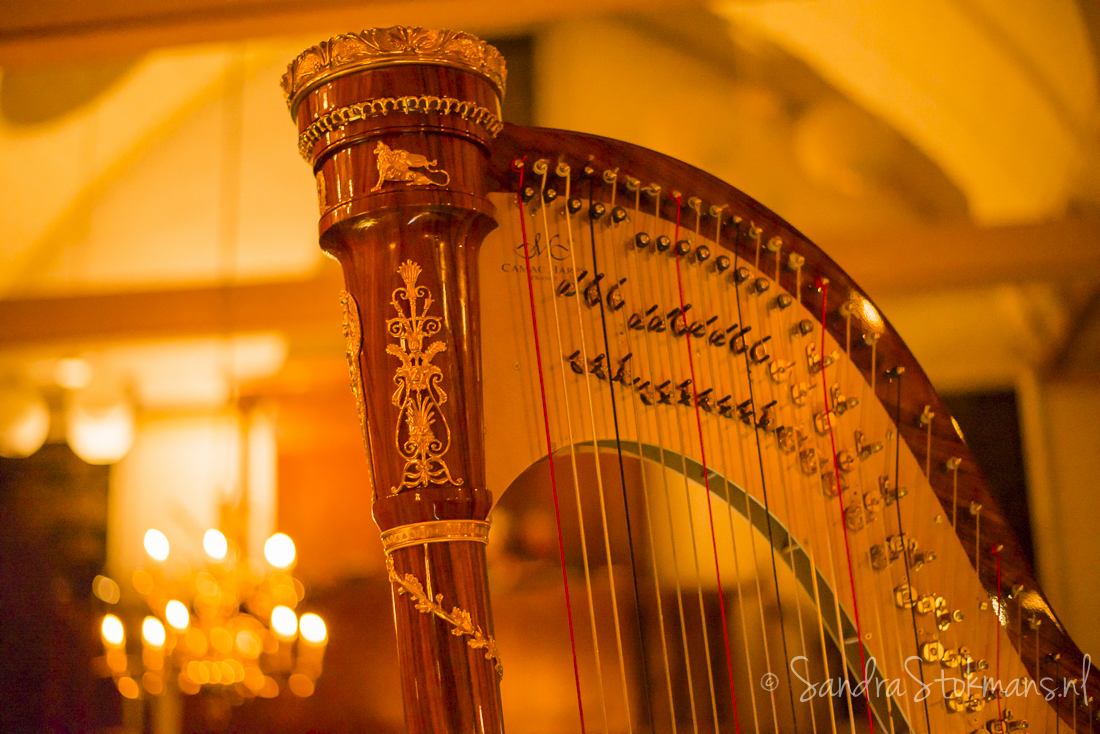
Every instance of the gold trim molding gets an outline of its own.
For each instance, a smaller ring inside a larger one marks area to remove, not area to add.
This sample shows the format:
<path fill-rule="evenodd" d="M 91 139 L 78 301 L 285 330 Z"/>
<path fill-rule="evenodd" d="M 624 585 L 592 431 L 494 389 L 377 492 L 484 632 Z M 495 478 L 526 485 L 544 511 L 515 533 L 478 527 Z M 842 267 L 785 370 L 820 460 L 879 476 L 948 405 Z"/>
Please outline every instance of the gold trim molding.
<path fill-rule="evenodd" d="M 444 96 L 421 95 L 413 96 L 377 98 L 332 110 L 319 117 L 300 134 L 298 144 L 300 155 L 308 162 L 312 163 L 311 148 L 323 135 L 350 123 L 397 112 L 405 114 L 454 114 L 483 128 L 492 137 L 496 137 L 504 126 L 499 117 L 488 109 L 474 103 Z"/>
<path fill-rule="evenodd" d="M 506 84 L 505 58 L 494 47 L 467 33 L 447 30 L 433 30 L 416 27 L 395 26 L 387 28 L 365 30 L 358 33 L 341 34 L 307 49 L 290 63 L 280 82 L 291 113 L 295 118 L 298 102 L 313 88 L 329 80 L 363 69 L 410 63 L 448 66 L 480 74 L 493 83 L 503 96 Z"/>
<path fill-rule="evenodd" d="M 466 541 L 487 544 L 490 526 L 490 522 L 474 520 L 443 520 L 418 523 L 391 528 L 381 534 L 384 551 L 387 555 L 399 549 L 428 543 Z"/>

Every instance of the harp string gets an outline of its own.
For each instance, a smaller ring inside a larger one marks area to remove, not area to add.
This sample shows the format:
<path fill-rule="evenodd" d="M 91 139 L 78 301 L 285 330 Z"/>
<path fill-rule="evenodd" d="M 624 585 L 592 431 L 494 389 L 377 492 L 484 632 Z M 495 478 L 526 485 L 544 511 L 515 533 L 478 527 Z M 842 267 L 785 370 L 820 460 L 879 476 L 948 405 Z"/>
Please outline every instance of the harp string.
<path fill-rule="evenodd" d="M 752 670 L 747 621 L 744 610 L 739 554 L 735 540 L 732 544 L 735 572 L 738 579 L 737 589 L 739 612 L 741 620 L 750 695 L 753 713 L 754 730 L 760 731 L 759 717 L 755 692 L 755 680 Z M 727 454 L 724 439 L 727 435 L 736 432 L 738 453 L 742 470 L 747 479 L 747 463 L 743 438 L 740 435 L 740 428 L 735 423 L 734 431 L 718 431 L 719 439 L 722 443 L 723 454 Z M 740 399 L 733 358 L 727 358 L 729 369 L 724 370 L 714 369 L 716 375 L 721 373 L 728 378 L 729 392 L 735 405 L 740 403 Z M 731 323 L 732 318 L 728 312 L 728 299 L 722 298 L 722 290 L 718 287 L 715 294 L 722 325 Z M 757 589 L 758 608 L 765 650 L 767 649 L 766 631 L 766 622 L 763 612 L 758 574 L 754 573 Z M 727 517 L 731 539 L 735 539 L 732 510 L 732 504 L 729 494 L 729 485 L 727 479 Z M 721 242 L 721 229 L 722 219 L 719 211 L 716 221 L 715 245 L 717 250 Z M 755 534 L 751 529 L 750 521 L 750 535 L 754 553 L 753 565 L 755 570 Z M 727 335 L 737 328 L 737 323 L 727 328 Z M 773 693 L 772 698 L 773 716 L 775 710 Z M 749 508 L 746 504 L 746 517 L 749 513 Z"/>
<path fill-rule="evenodd" d="M 662 654 L 669 705 L 672 733 L 677 731 L 677 723 L 674 693 L 672 683 L 659 571 L 656 557 L 648 483 L 646 470 L 639 473 L 654 585 Z M 625 375 L 623 385 L 625 391 L 630 397 L 636 435 L 640 446 L 644 436 L 641 423 L 638 394 L 633 388 L 638 379 L 631 379 L 629 370 Z M 618 246 L 613 239 L 608 259 L 616 282 L 620 284 Z M 638 233 L 639 212 L 641 192 L 639 186 L 635 186 L 634 217 L 632 221 L 634 232 L 633 242 Z M 624 323 L 621 330 L 626 344 L 627 355 L 635 355 L 637 347 L 632 343 L 631 329 Z M 638 579 L 635 573 L 635 585 L 639 632 L 643 638 L 642 609 L 638 593 Z M 637 288 L 638 278 L 632 276 L 627 279 L 631 284 L 631 289 Z M 632 256 L 625 258 L 624 269 L 628 271 L 633 260 Z M 651 722 L 655 726 L 656 722 L 650 709 Z M 643 660 L 648 662 L 648 657 L 643 651 Z M 647 680 L 644 668 L 642 677 Z M 624 479 L 624 504 L 625 500 L 625 483 Z M 640 298 L 634 303 L 641 304 Z M 664 447 L 660 447 L 662 456 Z M 639 355 L 637 362 L 642 361 Z"/>
<path fill-rule="evenodd" d="M 895 367 L 890 371 L 891 381 L 897 380 L 897 394 L 894 421 L 897 431 L 895 458 L 895 489 L 898 498 L 895 502 L 898 525 L 898 532 L 903 542 L 903 551 L 901 555 L 904 563 L 905 579 L 911 594 L 915 594 L 911 580 L 910 561 L 907 545 L 908 540 L 904 532 L 901 508 L 900 466 L 901 440 L 900 430 L 901 422 L 901 401 L 903 368 Z M 920 650 L 920 640 L 917 626 L 916 609 L 915 605 L 910 608 L 915 646 Z M 927 731 L 931 729 L 927 696 L 923 701 L 923 707 Z M 917 664 L 922 687 L 924 683 L 923 663 L 918 656 Z"/>
<path fill-rule="evenodd" d="M 692 391 L 692 404 L 694 409 L 707 502 L 708 520 L 712 546 L 726 658 L 730 692 L 733 708 L 735 731 L 740 734 L 740 721 L 734 684 L 732 658 L 730 651 L 728 625 L 719 563 L 717 541 L 715 532 L 713 510 L 713 500 L 710 488 L 709 470 L 707 464 L 701 413 L 698 397 L 698 383 L 695 372 L 692 345 L 693 334 L 690 329 L 684 333 Z M 679 305 L 682 318 L 687 321 L 685 308 L 681 258 L 678 246 L 674 249 Z M 679 197 L 675 197 L 677 201 L 677 232 L 673 242 L 678 240 L 682 202 Z M 700 216 L 696 209 L 696 240 L 699 236 Z"/>
<path fill-rule="evenodd" d="M 598 494 L 609 584 L 621 686 L 626 714 L 628 734 L 632 732 L 632 723 L 630 715 L 630 703 L 623 649 L 620 620 L 609 533 L 602 470 L 598 457 L 598 452 L 594 452 L 594 465 Z M 585 368 L 583 376 L 591 434 L 594 445 L 598 437 L 594 401 L 589 370 Z M 584 319 L 580 303 L 581 298 L 572 298 L 574 303 L 583 361 L 586 366 L 590 364 L 584 326 Z M 571 217 L 565 217 L 571 262 L 576 273 L 575 247 Z M 567 202 L 570 196 L 570 178 L 566 177 L 565 181 Z M 600 686 L 602 692 L 602 675 L 600 675 Z M 595 270 L 592 277 L 596 277 Z"/>
<path fill-rule="evenodd" d="M 828 563 L 828 583 L 832 589 L 833 615 L 837 637 L 837 647 L 841 657 L 841 675 L 846 681 L 849 670 L 847 647 L 844 643 L 844 632 L 840 601 L 842 589 L 838 580 L 836 550 L 833 544 L 828 509 L 828 502 L 822 502 L 815 492 L 823 492 L 822 479 L 818 467 L 818 452 L 821 448 L 820 443 L 815 440 L 811 459 L 814 463 L 812 475 L 807 481 L 811 484 L 809 492 L 811 498 L 810 505 L 813 509 L 815 525 L 826 530 L 820 535 L 824 538 L 826 555 Z M 814 419 L 812 403 L 811 388 L 813 380 L 807 360 L 796 354 L 795 367 L 800 387 L 805 390 L 806 400 L 802 411 L 806 418 L 806 425 L 812 426 Z M 846 686 L 843 692 L 848 715 L 848 724 L 851 734 L 855 734 L 855 720 L 852 689 Z M 799 287 L 799 303 L 803 305 L 801 298 L 801 270 L 797 270 L 797 280 Z"/>
<path fill-rule="evenodd" d="M 668 473 L 666 469 L 668 458 L 662 418 L 664 411 L 658 402 L 653 407 L 652 416 L 656 434 L 661 467 L 660 474 L 665 503 L 665 511 L 668 524 L 669 547 L 671 558 L 680 632 L 693 732 L 698 734 L 699 728 L 691 661 L 679 568 L 679 555 L 677 549 L 672 500 Z M 649 368 L 650 380 L 655 382 L 663 372 L 660 368 L 660 354 L 653 344 L 653 338 L 648 328 L 642 328 L 645 351 L 645 360 Z M 646 303 L 642 296 L 642 285 L 643 255 L 636 252 L 626 261 L 634 267 L 635 277 L 634 289 L 638 297 L 639 309 Z M 641 219 L 640 189 L 635 196 L 635 219 Z M 671 685 L 671 673 L 666 664 L 666 674 L 668 678 L 670 702 L 673 696 Z M 654 223 L 663 226 L 659 216 L 659 195 Z M 674 714 L 673 731 L 678 731 L 677 723 Z M 651 546 L 653 555 L 656 569 L 655 546 Z"/>
<path fill-rule="evenodd" d="M 796 332 L 789 315 L 794 309 L 777 309 L 778 335 L 777 355 L 787 365 L 788 377 L 774 388 L 773 395 L 785 392 L 779 385 L 786 385 L 794 378 L 798 361 L 797 348 L 793 342 Z M 824 612 L 821 600 L 815 553 L 815 543 L 810 542 L 803 549 L 810 565 L 811 588 L 824 675 L 826 680 L 830 680 L 828 653 L 824 624 Z M 782 452 L 776 452 L 780 458 L 781 470 L 794 478 L 795 493 L 803 500 L 803 506 L 809 508 L 816 518 L 818 502 L 804 475 L 797 466 L 798 457 L 791 452 L 787 467 L 783 467 Z M 784 397 L 784 403 L 790 417 L 792 432 L 798 424 L 798 408 L 787 391 Z M 837 728 L 835 711 L 832 705 L 828 706 L 830 732 L 836 734 Z M 788 519 L 793 531 L 796 527 L 796 518 L 801 515 L 806 519 L 804 513 L 794 513 L 788 500 Z M 811 704 L 811 719 L 816 732 L 816 714 Z M 779 259 L 777 255 L 776 262 L 776 283 L 779 283 Z M 792 569 L 794 566 L 794 542 L 790 547 Z M 800 269 L 796 275 L 796 293 L 800 282 Z M 805 538 L 811 536 L 810 527 L 804 527 Z M 804 651 L 807 645 L 803 639 Z M 796 444 L 794 451 L 799 450 Z"/>
<path fill-rule="evenodd" d="M 687 457 L 690 451 L 690 434 L 686 435 L 679 410 L 671 407 L 680 444 L 680 458 L 685 504 L 688 515 L 689 534 L 695 573 L 697 598 L 706 663 L 705 667 L 710 696 L 712 712 L 716 731 L 720 728 L 717 711 L 717 698 L 714 683 L 713 665 L 702 585 L 702 577 L 699 557 L 698 542 L 695 531 L 695 521 L 687 463 Z M 668 281 L 667 268 L 657 266 L 657 281 L 661 284 L 662 299 L 665 304 L 675 301 L 675 290 Z M 672 376 L 677 374 L 675 367 L 679 362 L 672 339 L 667 339 L 665 345 Z M 673 246 L 675 248 L 679 225 L 678 215 L 674 231 Z M 674 326 L 677 312 L 673 311 L 670 315 L 669 330 Z M 660 199 L 656 196 L 657 216 L 659 220 Z M 684 319 L 686 324 L 686 316 L 681 309 L 679 317 Z M 678 196 L 673 194 L 672 199 L 678 201 Z M 673 390 L 678 386 L 672 385 Z"/>
<path fill-rule="evenodd" d="M 822 386 L 825 410 L 825 423 L 828 428 L 836 485 L 841 524 L 847 560 L 847 566 L 851 587 L 852 601 L 857 633 L 857 648 L 860 658 L 860 670 L 862 679 L 869 726 L 872 734 L 874 730 L 874 719 L 870 701 L 870 692 L 867 686 L 866 665 L 864 653 L 863 636 L 848 530 L 845 514 L 844 495 L 836 446 L 835 432 L 832 419 L 833 413 L 828 389 L 825 363 L 826 301 L 828 280 L 823 279 L 818 280 L 822 296 L 821 325 L 822 331 L 821 354 L 821 364 Z"/>
<path fill-rule="evenodd" d="M 886 638 L 883 631 L 879 599 L 889 599 L 893 594 L 894 583 L 884 589 L 876 576 L 872 574 L 870 578 L 863 578 L 864 597 L 864 606 L 872 608 L 876 629 L 885 650 Z M 853 304 L 851 300 L 842 310 L 845 319 L 846 345 L 845 353 L 848 357 L 839 367 L 838 374 L 844 376 L 840 383 L 847 388 L 852 384 L 852 346 L 851 335 Z M 867 407 L 874 398 L 873 390 L 869 395 L 867 382 L 857 378 L 861 388 L 859 412 L 861 433 L 866 436 L 871 434 L 869 426 L 870 412 Z M 905 669 L 905 652 L 896 614 L 887 607 L 887 613 L 893 618 L 895 634 L 892 639 L 896 650 L 900 668 L 898 674 Z M 889 694 L 886 698 L 886 723 L 894 733 L 895 724 L 892 712 L 894 703 Z M 871 516 L 864 512 L 868 550 L 871 543 Z M 865 486 L 866 463 L 861 456 L 860 474 L 861 486 Z M 887 547 L 887 533 L 885 529 L 888 519 L 884 512 L 882 534 L 883 548 Z M 904 707 L 909 721 L 913 720 L 908 699 L 904 699 Z M 890 679 L 890 667 L 883 662 L 881 666 L 882 674 Z M 859 495 L 854 495 L 849 505 L 861 502 Z M 867 701 L 870 704 L 870 692 L 868 688 Z M 886 462 L 886 454 L 884 450 L 882 460 Z M 866 593 L 868 585 L 872 594 Z M 879 477 L 889 473 L 884 471 Z M 874 666 L 879 667 L 877 659 Z M 861 512 L 867 508 L 861 507 Z"/>
<path fill-rule="evenodd" d="M 780 494 L 783 501 L 788 532 L 787 550 L 792 573 L 796 568 L 794 550 L 795 514 L 792 510 L 789 473 L 784 465 L 783 456 L 779 449 L 774 427 L 770 432 L 769 442 L 773 449 L 770 453 L 774 458 L 774 465 L 777 470 L 780 488 Z M 771 322 L 767 333 L 767 337 L 777 337 L 770 342 L 777 351 L 784 349 L 786 345 L 785 335 L 789 333 L 783 330 L 783 312 L 777 309 L 777 313 L 768 316 L 769 306 L 760 302 L 765 297 L 760 293 L 755 300 L 756 321 L 762 324 L 766 323 L 765 319 Z M 796 618 L 798 623 L 799 639 L 804 657 L 808 651 L 806 640 L 800 595 L 796 591 L 794 595 Z M 760 382 L 767 390 L 771 399 L 768 403 L 776 406 L 775 411 L 779 413 L 780 397 L 777 386 L 772 381 L 765 379 Z M 813 704 L 809 708 L 812 731 L 817 734 L 817 719 Z M 777 249 L 776 258 L 775 283 L 779 284 L 779 252 Z M 788 657 L 787 663 L 788 667 L 792 663 Z"/>
<path fill-rule="evenodd" d="M 761 623 L 761 632 L 765 669 L 772 672 L 772 664 L 767 632 L 768 627 L 763 604 L 764 595 L 759 572 L 760 565 L 757 533 L 751 531 L 749 536 L 752 550 L 752 564 L 755 571 L 754 578 L 758 611 Z M 747 385 L 748 375 L 745 375 L 746 384 L 743 388 L 737 368 L 736 353 L 732 348 L 735 339 L 731 338 L 731 354 L 727 361 L 727 368 L 734 402 L 738 411 L 749 393 Z M 738 436 L 738 445 L 745 486 L 750 487 L 752 455 L 751 447 L 746 453 L 746 438 L 741 434 L 743 429 L 737 426 Z M 738 307 L 734 329 L 743 337 L 751 327 L 744 321 Z M 778 709 L 773 688 L 768 694 L 773 720 L 778 728 Z M 734 310 L 729 307 L 728 288 L 727 297 L 720 300 L 724 307 L 724 313 L 730 313 L 729 320 L 733 319 Z M 734 254 L 733 272 L 737 272 L 738 257 L 735 240 L 733 248 Z M 746 505 L 746 515 L 750 514 L 752 510 Z M 731 288 L 736 295 L 736 284 Z"/>
<path fill-rule="evenodd" d="M 601 683 L 598 687 L 601 712 L 605 731 L 608 727 L 606 699 L 602 684 L 602 664 L 599 647 L 591 572 L 576 456 L 576 442 L 573 430 L 573 420 L 566 375 L 567 371 L 562 333 L 562 323 L 551 277 L 549 284 L 549 299 L 553 312 L 562 390 L 562 400 L 564 411 L 568 446 L 577 514 L 590 624 L 597 678 Z M 538 160 L 533 168 L 541 175 L 539 198 L 539 208 L 542 219 L 546 246 L 549 254 L 551 240 L 545 195 L 548 167 L 544 160 Z M 549 462 L 553 465 L 553 455 L 548 446 Z"/>
<path fill-rule="evenodd" d="M 530 265 L 530 254 L 526 230 L 524 205 L 522 200 L 523 182 L 526 156 L 512 165 L 519 169 L 519 182 L 517 192 L 518 215 L 520 219 L 531 313 L 532 333 L 534 338 L 547 452 L 551 458 L 549 462 L 552 492 L 554 501 L 559 553 L 561 565 L 577 697 L 578 712 L 582 734 L 586 731 L 583 708 L 579 670 L 566 563 L 560 516 L 560 508 L 552 456 L 552 444 L 543 368 L 539 340 L 534 288 Z"/>
<path fill-rule="evenodd" d="M 607 322 L 607 312 L 603 290 L 599 288 L 599 313 L 608 373 L 608 396 L 611 404 L 614 433 L 624 511 L 625 526 L 633 586 L 641 657 L 643 661 L 648 659 L 644 636 L 642 632 L 640 596 L 632 530 L 619 423 L 619 417 L 614 378 L 618 375 L 612 373 L 612 357 Z M 599 263 L 597 253 L 595 220 L 589 215 L 589 228 L 593 273 L 599 273 Z M 617 183 L 617 171 L 609 171 L 604 174 L 605 180 L 609 185 L 609 208 L 614 211 L 616 203 Z M 651 728 L 653 722 L 652 705 L 650 700 L 647 676 L 642 675 L 642 694 Z M 595 175 L 589 179 L 589 212 L 595 202 Z M 613 288 L 619 287 L 618 274 L 612 274 Z M 623 665 L 623 675 L 624 695 L 626 690 L 625 669 Z M 605 229 L 600 239 L 604 240 L 609 229 Z M 607 261 L 614 263 L 616 259 L 613 255 Z M 611 222 L 608 227 L 616 226 Z"/>
<path fill-rule="evenodd" d="M 749 349 L 744 350 L 745 373 L 748 389 L 749 406 L 752 418 L 752 433 L 754 440 L 761 484 L 761 491 L 766 517 L 770 518 L 771 514 L 763 456 L 763 450 L 760 435 L 759 418 L 760 412 L 753 385 L 754 381 Z M 771 565 L 784 661 L 790 660 L 786 638 L 782 599 L 779 587 L 778 574 L 775 553 L 768 553 Z M 797 730 L 797 715 L 794 698 L 790 667 L 784 665 L 793 723 Z M 742 308 L 740 287 L 734 287 L 734 293 L 737 305 L 738 319 L 744 329 L 744 312 Z M 772 524 L 769 519 L 767 526 L 769 543 L 774 550 L 775 545 Z M 757 242 L 755 271 L 759 272 L 760 247 Z M 772 697 L 773 714 L 778 728 L 778 716 L 773 692 Z"/>
<path fill-rule="evenodd" d="M 873 613 L 875 629 L 885 654 L 890 640 L 897 655 L 899 665 L 904 666 L 904 656 L 896 615 L 878 599 L 890 599 L 892 592 L 888 575 L 872 573 L 869 580 L 872 594 L 864 596 L 872 600 L 870 607 Z M 883 549 L 887 547 L 887 536 L 888 513 L 883 512 L 882 524 L 875 523 L 867 510 L 865 520 L 865 527 L 868 547 L 872 546 L 874 540 L 881 542 Z M 868 480 L 873 487 L 879 475 L 883 477 L 887 453 L 883 449 L 882 456 L 872 464 L 870 460 L 862 462 L 860 468 L 862 486 L 867 486 Z M 866 381 L 860 379 L 860 430 L 865 435 L 870 435 L 870 410 L 866 409 L 874 398 Z M 892 663 L 888 664 L 885 656 L 881 662 L 875 660 L 876 668 L 881 668 L 881 675 L 887 680 L 898 679 L 903 667 L 895 671 Z M 886 711 L 885 724 L 893 734 L 896 728 L 893 712 L 895 704 L 893 696 L 885 695 Z M 884 606 L 887 614 L 894 620 L 894 634 L 888 639 L 882 620 Z M 845 384 L 850 384 L 851 370 L 851 354 L 849 350 L 848 359 L 843 366 L 845 373 Z M 908 699 L 903 699 L 898 705 L 899 709 L 908 712 Z M 874 465 L 883 461 L 883 470 L 873 471 Z M 868 509 L 864 501 L 864 511 Z"/>
<path fill-rule="evenodd" d="M 744 611 L 740 565 L 732 519 L 732 510 L 728 477 L 725 482 L 726 505 L 735 573 L 738 610 L 741 620 L 746 667 L 750 684 L 749 688 L 754 730 L 759 730 L 759 724 L 748 643 L 748 635 Z M 694 279 L 695 301 L 699 303 L 704 316 L 714 313 L 708 323 L 713 319 L 718 325 L 715 329 L 723 329 L 722 318 L 712 306 L 709 297 L 712 291 L 720 287 L 720 283 L 710 284 L 705 268 L 700 266 Z M 726 441 L 726 431 L 720 426 L 712 426 L 711 434 L 716 434 L 716 440 L 712 440 L 711 447 L 717 446 L 720 463 L 727 467 L 727 478 L 732 472 L 732 463 Z M 724 383 L 724 373 L 715 363 L 715 348 L 704 349 L 707 359 L 699 366 L 708 368 L 710 373 L 708 385 L 711 389 L 721 387 Z M 715 535 L 708 479 L 708 510 L 712 541 L 714 543 Z M 695 387 L 694 400 L 697 424 L 700 424 L 699 395 Z M 701 219 L 700 210 L 696 208 L 696 243 L 700 240 L 700 229 Z M 731 689 L 733 696 L 732 666 L 727 636 L 726 640 Z M 721 218 L 718 216 L 715 241 L 716 248 L 720 237 Z M 765 620 L 761 617 L 761 629 L 766 632 Z M 680 278 L 680 261 L 677 257 L 678 280 Z M 724 628 L 728 629 L 728 621 L 723 617 Z M 742 467 L 744 463 L 743 449 L 741 455 Z M 700 431 L 700 445 L 704 441 Z M 718 568 L 715 550 L 716 573 Z M 691 346 L 689 341 L 688 347 L 690 355 Z M 681 302 L 686 300 L 681 294 Z M 693 375 L 693 388 L 696 383 Z M 687 284 L 693 285 L 690 279 Z"/>

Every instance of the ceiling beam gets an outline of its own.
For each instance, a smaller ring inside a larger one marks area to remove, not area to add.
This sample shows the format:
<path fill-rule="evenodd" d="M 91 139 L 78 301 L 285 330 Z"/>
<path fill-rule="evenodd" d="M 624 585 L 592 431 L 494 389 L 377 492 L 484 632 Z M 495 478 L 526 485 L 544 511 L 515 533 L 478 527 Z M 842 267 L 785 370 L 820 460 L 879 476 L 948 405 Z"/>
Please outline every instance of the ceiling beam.
<path fill-rule="evenodd" d="M 1100 212 L 1082 212 L 1044 223 L 983 228 L 961 225 L 825 235 L 815 240 L 872 298 L 959 288 L 983 287 L 1000 283 L 1041 282 L 1063 282 L 1100 275 Z"/>
<path fill-rule="evenodd" d="M 205 286 L 188 289 L 0 300 L 0 349 L 56 342 L 157 338 L 264 331 L 281 331 L 290 335 L 308 338 L 320 332 L 339 335 L 342 312 L 337 297 L 343 286 L 339 266 L 328 260 L 315 277 L 306 280 Z"/>
<path fill-rule="evenodd" d="M 0 16 L 0 66 L 50 63 L 131 55 L 163 47 L 280 36 L 293 37 L 316 33 L 319 41 L 327 34 L 394 25 L 407 25 L 475 31 L 482 34 L 507 35 L 554 19 L 615 12 L 701 5 L 699 0 L 565 0 L 519 3 L 509 0 L 269 0 L 117 0 L 109 3 L 90 3 L 85 0 L 48 0 L 34 3 L 8 2 Z"/>

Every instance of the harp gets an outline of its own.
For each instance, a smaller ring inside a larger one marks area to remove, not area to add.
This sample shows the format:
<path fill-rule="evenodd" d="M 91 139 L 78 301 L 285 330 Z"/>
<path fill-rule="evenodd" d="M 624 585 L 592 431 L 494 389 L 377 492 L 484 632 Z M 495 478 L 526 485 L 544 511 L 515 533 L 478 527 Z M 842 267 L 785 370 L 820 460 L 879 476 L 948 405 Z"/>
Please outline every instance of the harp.
<path fill-rule="evenodd" d="M 576 690 L 575 728 L 584 731 L 793 731 L 986 732 L 1089 730 L 1095 725 L 1087 689 L 1089 663 L 1052 613 L 948 411 L 894 330 L 844 271 L 789 224 L 732 186 L 659 153 L 595 136 L 502 124 L 505 63 L 492 47 L 465 33 L 393 27 L 335 37 L 302 53 L 282 78 L 302 153 L 316 175 L 322 248 L 342 263 L 348 361 L 393 596 L 406 720 L 410 732 L 503 732 L 500 680 L 509 658 L 494 637 L 485 553 L 495 495 L 531 471 L 544 472 L 557 520 L 552 552 L 561 564 L 557 617 L 568 624 L 572 665 L 555 684 Z M 523 661 L 512 661 L 510 676 L 523 676 Z"/>

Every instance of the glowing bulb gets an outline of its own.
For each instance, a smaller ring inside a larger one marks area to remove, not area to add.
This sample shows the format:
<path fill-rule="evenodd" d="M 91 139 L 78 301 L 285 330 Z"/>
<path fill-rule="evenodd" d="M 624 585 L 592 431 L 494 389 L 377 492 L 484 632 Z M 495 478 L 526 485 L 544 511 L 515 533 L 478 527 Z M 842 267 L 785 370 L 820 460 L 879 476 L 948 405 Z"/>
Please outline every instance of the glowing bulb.
<path fill-rule="evenodd" d="M 104 616 L 101 626 L 101 632 L 103 639 L 107 645 L 114 647 L 121 646 L 125 638 L 124 628 L 120 619 L 111 613 Z"/>
<path fill-rule="evenodd" d="M 145 643 L 151 647 L 159 649 L 164 645 L 166 638 L 166 632 L 164 627 L 160 620 L 152 616 L 148 616 L 143 620 L 142 629 L 142 636 Z"/>
<path fill-rule="evenodd" d="M 285 639 L 291 639 L 295 636 L 298 626 L 298 621 L 294 612 L 289 608 L 285 606 L 277 606 L 272 610 L 271 617 L 271 626 L 276 635 Z"/>
<path fill-rule="evenodd" d="M 79 390 L 87 387 L 91 382 L 93 374 L 92 368 L 87 360 L 80 358 L 69 358 L 58 360 L 54 370 L 54 378 L 58 385 L 69 390 Z"/>
<path fill-rule="evenodd" d="M 38 392 L 29 387 L 18 387 L 11 389 L 0 389 L 0 456 L 12 458 L 24 458 L 36 452 L 43 444 L 48 436 L 50 419 L 48 408 Z"/>
<path fill-rule="evenodd" d="M 83 401 L 74 399 L 67 412 L 66 427 L 66 439 L 71 449 L 86 463 L 97 465 L 114 464 L 123 458 L 132 446 L 135 435 L 135 419 L 132 407 L 124 401 L 105 406 L 86 405 Z"/>
<path fill-rule="evenodd" d="M 306 641 L 316 644 L 321 644 L 326 640 L 327 634 L 326 626 L 322 619 L 317 615 L 313 613 L 309 613 L 302 615 L 299 624 L 301 635 Z"/>
<path fill-rule="evenodd" d="M 278 569 L 287 569 L 295 562 L 296 552 L 294 544 L 290 537 L 282 533 L 276 533 L 267 539 L 264 548 L 265 557 L 271 565 Z"/>
<path fill-rule="evenodd" d="M 228 545 L 227 540 L 223 533 L 215 529 L 210 529 L 206 531 L 203 540 L 203 547 L 209 557 L 215 560 L 221 560 L 225 558 L 228 551 Z"/>
<path fill-rule="evenodd" d="M 154 560 L 163 562 L 169 556 L 169 543 L 167 538 L 161 531 L 154 529 L 149 529 L 144 537 L 144 547 L 148 555 Z"/>
<path fill-rule="evenodd" d="M 172 600 L 167 603 L 165 611 L 165 616 L 170 626 L 179 631 L 185 631 L 189 625 L 189 612 L 186 606 L 181 602 L 177 600 Z"/>

